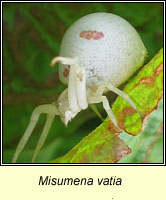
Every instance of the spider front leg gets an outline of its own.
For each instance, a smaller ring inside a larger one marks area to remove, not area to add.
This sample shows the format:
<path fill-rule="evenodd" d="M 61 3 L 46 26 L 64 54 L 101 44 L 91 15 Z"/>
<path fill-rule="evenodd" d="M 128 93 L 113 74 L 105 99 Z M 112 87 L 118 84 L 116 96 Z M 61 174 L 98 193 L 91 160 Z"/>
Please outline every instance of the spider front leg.
<path fill-rule="evenodd" d="M 85 109 L 89 106 L 88 105 L 86 97 L 86 73 L 84 69 L 79 66 L 79 61 L 77 58 L 73 58 L 74 62 L 70 67 L 69 79 L 68 86 L 68 96 L 69 106 L 72 111 L 77 112 L 81 110 L 79 109 Z"/>
<path fill-rule="evenodd" d="M 38 143 L 33 157 L 33 162 L 35 158 L 40 149 L 44 143 L 45 140 L 47 135 L 48 135 L 49 130 L 55 115 L 59 115 L 59 113 L 55 105 L 49 104 L 45 104 L 47 105 L 43 105 L 36 107 L 31 116 L 29 125 L 28 126 L 17 147 L 16 150 L 16 151 L 13 157 L 12 163 L 14 163 L 17 161 L 18 157 L 24 148 L 36 125 L 40 116 L 40 114 L 45 113 L 48 115 L 47 118 L 46 123 L 41 136 Z"/>
<path fill-rule="evenodd" d="M 44 128 L 42 132 L 36 147 L 32 160 L 32 164 L 34 162 L 38 153 L 42 147 L 45 142 L 46 139 L 51 126 L 53 121 L 55 117 L 55 115 L 49 114 L 47 114 L 47 117 Z"/>
<path fill-rule="evenodd" d="M 119 127 L 116 121 L 116 119 L 110 107 L 108 100 L 106 96 L 98 95 L 96 95 L 96 92 L 94 96 L 89 96 L 88 99 L 88 103 L 90 104 L 94 104 L 102 102 L 103 104 L 103 106 L 109 117 L 111 121 L 112 121 L 116 128 L 120 130 L 121 131 L 122 131 Z"/>
<path fill-rule="evenodd" d="M 53 66 L 56 62 L 60 62 L 65 65 L 70 65 L 69 79 L 68 82 L 68 99 L 69 109 L 71 109 L 66 112 L 70 113 L 71 112 L 71 115 L 75 116 L 80 110 L 85 109 L 88 107 L 88 104 L 86 96 L 86 73 L 84 68 L 80 67 L 78 58 L 74 57 L 76 58 L 61 57 L 57 56 L 59 57 L 55 57 L 51 62 L 51 66 Z M 70 116 L 66 117 L 65 123 L 67 126 L 68 121 L 70 121 L 72 117 L 69 115 Z"/>
<path fill-rule="evenodd" d="M 103 94 L 106 88 L 109 89 L 109 90 L 114 92 L 123 98 L 141 115 L 142 118 L 143 116 L 143 114 L 139 111 L 134 103 L 128 95 L 112 85 L 111 83 L 104 83 L 102 84 L 98 87 L 98 88 L 94 94 L 92 91 L 88 97 L 88 103 L 92 104 L 94 103 L 98 103 L 102 102 L 103 104 L 103 106 L 107 113 L 110 119 L 118 129 L 120 129 L 117 124 L 115 117 L 109 105 L 109 103 L 107 99 Z"/>
<path fill-rule="evenodd" d="M 144 116 L 139 110 L 136 106 L 135 104 L 129 96 L 125 93 L 111 84 L 112 83 L 104 83 L 100 85 L 96 92 L 96 94 L 100 95 L 103 94 L 103 93 L 106 88 L 115 93 L 119 96 L 126 100 L 141 116 L 143 118 Z"/>

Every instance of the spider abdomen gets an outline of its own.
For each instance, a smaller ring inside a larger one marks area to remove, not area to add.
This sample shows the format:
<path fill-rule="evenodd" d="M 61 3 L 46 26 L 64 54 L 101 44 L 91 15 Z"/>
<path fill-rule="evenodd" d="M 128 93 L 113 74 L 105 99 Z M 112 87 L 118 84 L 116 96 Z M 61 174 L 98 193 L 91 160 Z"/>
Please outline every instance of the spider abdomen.
<path fill-rule="evenodd" d="M 140 67 L 143 63 L 147 54 L 147 52 L 141 39 L 137 32 L 127 21 L 120 17 L 116 15 L 109 13 L 100 13 L 96 13 L 90 14 L 81 18 L 74 23 L 66 32 L 63 38 L 60 50 L 60 56 L 65 57 L 78 57 L 79 61 L 81 67 L 85 68 L 86 72 L 86 82 L 87 86 L 94 86 L 98 85 L 103 82 L 109 82 L 116 86 L 120 85 L 123 82 Z M 59 71 L 60 78 L 63 83 L 68 83 L 69 66 L 67 66 L 60 64 Z"/>

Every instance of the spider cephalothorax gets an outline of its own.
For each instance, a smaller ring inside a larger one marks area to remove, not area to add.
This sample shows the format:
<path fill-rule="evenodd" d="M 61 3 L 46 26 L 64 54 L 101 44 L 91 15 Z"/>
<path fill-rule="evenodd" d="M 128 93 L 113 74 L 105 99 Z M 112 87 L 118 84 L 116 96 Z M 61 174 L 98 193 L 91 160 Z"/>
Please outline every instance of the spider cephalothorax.
<path fill-rule="evenodd" d="M 55 115 L 59 115 L 66 126 L 77 114 L 79 112 L 87 108 L 89 104 L 93 104 L 102 102 L 104 108 L 113 124 L 119 129 L 118 125 L 109 105 L 107 98 L 103 94 L 106 89 L 114 92 L 129 102 L 132 107 L 141 115 L 142 115 L 128 95 L 121 91 L 117 87 L 136 71 L 143 63 L 146 57 L 147 52 L 142 41 L 137 32 L 127 21 L 116 15 L 108 13 L 95 13 L 88 15 L 81 18 L 77 21 L 68 29 L 63 38 L 60 50 L 60 55 L 51 61 L 51 67 L 57 62 L 59 62 L 59 77 L 62 82 L 68 85 L 67 89 L 63 91 L 56 103 L 38 106 L 33 112 L 30 121 L 29 125 L 18 145 L 16 152 L 13 158 L 13 162 L 15 163 L 20 153 L 23 149 L 35 126 L 41 113 L 47 113 L 47 118 L 46 123 L 38 143 L 33 157 L 32 162 L 35 160 L 37 154 L 44 143 Z"/>

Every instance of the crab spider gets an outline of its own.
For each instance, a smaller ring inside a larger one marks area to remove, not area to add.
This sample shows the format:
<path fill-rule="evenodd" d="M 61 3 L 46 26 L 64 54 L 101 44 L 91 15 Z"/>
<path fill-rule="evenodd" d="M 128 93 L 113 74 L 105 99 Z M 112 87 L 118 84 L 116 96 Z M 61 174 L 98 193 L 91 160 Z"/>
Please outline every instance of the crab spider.
<path fill-rule="evenodd" d="M 56 62 L 60 62 L 65 65 L 70 65 L 70 71 L 69 78 L 68 89 L 64 90 L 58 99 L 57 103 L 48 104 L 39 106 L 34 110 L 30 119 L 30 123 L 18 145 L 12 162 L 16 162 L 19 155 L 23 149 L 29 138 L 38 120 L 41 113 L 46 113 L 47 117 L 45 125 L 43 131 L 39 140 L 32 159 L 32 162 L 34 162 L 37 155 L 43 145 L 45 141 L 52 123 L 54 119 L 55 115 L 59 115 L 66 126 L 77 114 L 79 112 L 87 108 L 89 104 L 103 103 L 103 106 L 108 115 L 110 119 L 116 127 L 116 128 L 120 129 L 117 124 L 115 117 L 110 107 L 107 97 L 103 95 L 104 91 L 107 89 L 114 92 L 129 102 L 132 107 L 142 116 L 142 114 L 137 108 L 131 99 L 128 95 L 112 85 L 111 83 L 102 83 L 96 90 L 92 87 L 86 87 L 86 73 L 84 69 L 79 66 L 79 62 L 78 58 L 55 57 L 51 63 L 52 67 Z"/>
<path fill-rule="evenodd" d="M 28 140 L 38 120 L 41 113 L 46 113 L 47 117 L 45 125 L 38 142 L 31 162 L 34 162 L 37 155 L 44 143 L 48 134 L 50 128 L 55 116 L 59 115 L 64 124 L 67 126 L 70 121 L 82 110 L 86 109 L 90 103 L 91 104 L 102 103 L 104 108 L 110 119 L 118 130 L 122 131 L 118 126 L 114 115 L 111 109 L 107 98 L 104 94 L 104 92 L 110 90 L 126 100 L 141 116 L 143 116 L 129 96 L 117 88 L 124 81 L 144 63 L 147 52 L 136 30 L 127 22 L 118 16 L 108 13 L 94 13 L 81 18 L 71 26 L 65 34 L 61 45 L 60 56 L 55 57 L 51 62 L 51 66 L 55 66 L 55 63 L 59 62 L 59 73 L 61 81 L 68 84 L 68 88 L 63 91 L 59 97 L 57 102 L 36 107 L 32 114 L 29 124 L 16 149 L 12 162 L 15 163 L 19 155 L 22 151 Z"/>

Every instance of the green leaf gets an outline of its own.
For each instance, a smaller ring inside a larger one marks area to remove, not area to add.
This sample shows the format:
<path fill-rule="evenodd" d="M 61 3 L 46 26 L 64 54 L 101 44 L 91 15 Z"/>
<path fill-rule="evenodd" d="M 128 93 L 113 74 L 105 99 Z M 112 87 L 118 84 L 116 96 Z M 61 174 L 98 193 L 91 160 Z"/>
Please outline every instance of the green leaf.
<path fill-rule="evenodd" d="M 136 135 L 140 133 L 143 127 L 143 126 L 146 122 L 146 120 L 150 113 L 157 107 L 158 103 L 162 96 L 163 92 L 163 57 L 162 52 L 163 54 L 163 49 L 161 49 L 157 55 L 147 64 L 142 68 L 138 74 L 130 83 L 126 85 L 125 89 L 123 91 L 129 95 L 135 103 L 140 111 L 145 115 L 143 122 L 141 117 L 125 100 L 120 97 L 118 97 L 113 106 L 113 112 L 115 113 L 116 119 L 117 117 L 119 127 L 126 131 L 127 132 L 132 135 Z"/>
<path fill-rule="evenodd" d="M 118 121 L 118 125 L 131 135 L 135 136 L 142 131 L 144 128 L 150 113 L 158 107 L 159 100 L 161 99 L 163 91 L 163 50 L 161 49 L 152 60 L 141 69 L 134 79 L 129 82 L 123 90 L 131 97 L 138 107 L 138 108 L 145 116 L 143 122 L 141 116 L 124 100 L 120 97 L 118 97 L 113 105 L 113 111 Z M 65 155 L 51 162 L 53 163 L 115 163 L 131 152 L 130 148 L 118 137 L 119 133 L 111 122 L 108 117 L 102 124 L 86 137 L 79 143 L 70 151 Z"/>
<path fill-rule="evenodd" d="M 163 144 L 162 146 L 163 140 L 163 134 L 162 130 L 163 118 L 163 100 L 161 100 L 159 106 L 157 110 L 152 112 L 149 117 L 147 123 L 147 124 L 143 132 L 135 137 L 132 136 L 123 132 L 120 136 L 120 138 L 124 140 L 127 145 L 132 149 L 132 153 L 123 158 L 120 162 L 121 163 L 162 163 L 163 161 Z"/>

